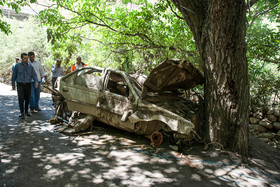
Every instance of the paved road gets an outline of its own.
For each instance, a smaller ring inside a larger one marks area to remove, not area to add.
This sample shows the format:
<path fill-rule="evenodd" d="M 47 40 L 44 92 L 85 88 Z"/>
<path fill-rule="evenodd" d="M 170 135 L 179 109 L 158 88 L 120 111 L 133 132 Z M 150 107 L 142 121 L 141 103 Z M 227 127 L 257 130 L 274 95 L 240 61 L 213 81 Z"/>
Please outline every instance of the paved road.
<path fill-rule="evenodd" d="M 203 153 L 202 157 L 194 155 L 183 156 L 181 159 L 176 152 L 172 150 L 165 144 L 159 148 L 152 148 L 148 139 L 107 126 L 98 124 L 95 127 L 92 134 L 84 136 L 67 136 L 56 131 L 57 127 L 48 122 L 54 111 L 51 105 L 51 98 L 49 94 L 42 94 L 41 101 L 41 107 L 42 111 L 36 113 L 24 120 L 18 119 L 19 111 L 17 101 L 17 96 L 15 91 L 10 91 L 10 86 L 0 84 L 0 154 L 1 158 L 0 167 L 0 186 L 119 186 L 213 186 L 220 185 L 224 186 L 261 185 L 270 185 L 275 186 L 279 184 L 272 176 L 257 171 L 251 168 L 242 166 L 232 162 L 227 156 L 220 155 L 215 152 Z M 143 147 L 130 147 L 133 145 L 143 145 Z"/>

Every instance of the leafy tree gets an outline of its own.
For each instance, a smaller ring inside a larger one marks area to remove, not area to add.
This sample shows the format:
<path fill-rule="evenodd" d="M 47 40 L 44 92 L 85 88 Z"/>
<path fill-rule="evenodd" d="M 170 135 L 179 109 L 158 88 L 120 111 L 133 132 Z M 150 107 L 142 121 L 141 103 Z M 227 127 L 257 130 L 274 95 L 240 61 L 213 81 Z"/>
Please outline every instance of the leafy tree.
<path fill-rule="evenodd" d="M 31 3 L 35 3 L 37 1 L 35 0 L 29 0 L 31 1 L 23 0 L 19 1 L 9 0 L 1 0 L 0 2 L 0 6 L 4 6 L 5 5 L 10 8 L 14 10 L 17 14 L 21 9 L 21 7 L 27 6 Z M 8 21 L 3 20 L 0 16 L 0 30 L 6 34 L 11 34 L 12 32 L 10 26 L 11 25 L 6 22 Z M 0 15 L 2 15 L 2 11 L 0 8 Z"/>
<path fill-rule="evenodd" d="M 194 42 L 192 38 L 192 34 L 186 30 L 186 23 L 178 19 L 170 10 L 170 3 L 162 2 L 150 3 L 146 1 L 140 1 L 134 4 L 130 3 L 99 2 L 86 0 L 88 1 L 82 1 L 78 4 L 73 1 L 57 1 L 57 7 L 54 9 L 46 9 L 40 13 L 40 19 L 45 23 L 49 24 L 53 29 L 53 37 L 60 36 L 66 37 L 69 34 L 74 37 L 83 38 L 83 43 L 82 47 L 92 45 L 92 53 L 100 53 L 98 59 L 94 62 L 106 66 L 119 63 L 119 68 L 124 68 L 123 62 L 129 71 L 133 71 L 140 70 L 142 72 L 146 69 L 150 70 L 161 61 L 167 57 L 188 58 L 193 61 L 199 62 L 198 54 L 195 49 Z M 64 15 L 63 10 L 67 10 L 67 16 Z M 104 63 L 100 62 L 105 59 L 109 63 Z M 75 29 L 75 33 L 71 32 Z M 90 56 L 88 59 L 92 59 Z"/>
<path fill-rule="evenodd" d="M 42 27 L 39 27 L 39 22 L 34 17 L 30 17 L 29 19 L 22 22 L 15 20 L 8 20 L 11 25 L 10 29 L 13 34 L 11 35 L 7 35 L 0 31 L 0 49 L 3 53 L 0 53 L 0 63 L 1 69 L 8 73 L 13 62 L 15 62 L 15 57 L 20 57 L 20 54 L 24 52 L 33 51 L 36 53 L 36 57 L 40 59 L 42 62 L 46 62 L 50 56 L 50 52 L 49 45 L 47 42 L 47 38 L 46 29 Z M 5 19 L 2 20 L 6 21 Z"/>

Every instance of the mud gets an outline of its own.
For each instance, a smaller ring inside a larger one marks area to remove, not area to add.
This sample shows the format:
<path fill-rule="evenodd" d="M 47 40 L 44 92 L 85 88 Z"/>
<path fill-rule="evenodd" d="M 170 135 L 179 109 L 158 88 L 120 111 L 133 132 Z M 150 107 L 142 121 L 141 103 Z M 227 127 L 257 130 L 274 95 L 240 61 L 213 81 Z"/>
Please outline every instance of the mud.
<path fill-rule="evenodd" d="M 230 152 L 217 150 L 204 151 L 202 145 L 196 145 L 186 148 L 186 154 L 182 154 L 170 149 L 166 141 L 158 148 L 152 147 L 150 141 L 144 137 L 122 131 L 100 123 L 94 123 L 93 131 L 86 135 L 68 136 L 57 132 L 60 126 L 51 125 L 48 121 L 54 114 L 54 109 L 51 104 L 52 100 L 50 94 L 42 94 L 40 103 L 42 111 L 33 114 L 25 120 L 18 119 L 19 112 L 16 91 L 10 91 L 10 86 L 0 84 L 0 155 L 1 159 L 0 166 L 0 186 L 215 186 L 219 185 L 226 186 L 280 186 L 280 156 L 279 151 L 256 139 L 250 137 L 250 157 L 247 164 L 242 163 L 239 157 Z"/>

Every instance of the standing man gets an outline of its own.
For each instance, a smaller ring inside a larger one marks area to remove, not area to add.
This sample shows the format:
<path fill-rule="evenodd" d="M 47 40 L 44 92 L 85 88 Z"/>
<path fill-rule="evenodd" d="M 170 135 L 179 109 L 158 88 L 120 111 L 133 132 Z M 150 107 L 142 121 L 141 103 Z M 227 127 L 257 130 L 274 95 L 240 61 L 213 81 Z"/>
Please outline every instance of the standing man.
<path fill-rule="evenodd" d="M 76 62 L 72 67 L 72 71 L 76 71 L 74 70 L 79 69 L 85 66 L 87 66 L 87 64 L 83 63 L 80 56 L 79 56 L 75 59 L 77 60 L 77 64 Z"/>
<path fill-rule="evenodd" d="M 22 62 L 16 64 L 13 70 L 12 79 L 12 89 L 15 89 L 15 81 L 17 84 L 17 88 L 18 100 L 20 111 L 21 113 L 19 117 L 23 118 L 24 120 L 25 116 L 31 116 L 28 112 L 28 107 L 30 98 L 31 90 L 31 82 L 32 78 L 34 81 L 34 85 L 37 89 L 38 83 L 37 76 L 33 67 L 29 64 L 28 63 L 28 56 L 26 53 L 22 53 L 21 56 Z"/>
<path fill-rule="evenodd" d="M 16 56 L 15 61 L 12 65 L 10 72 L 11 77 L 12 75 L 12 73 L 16 64 L 18 63 L 20 59 L 17 57 Z"/>
<path fill-rule="evenodd" d="M 63 67 L 61 67 L 61 62 L 63 62 L 59 59 L 57 59 L 56 62 L 56 64 L 51 67 L 52 77 L 52 87 L 54 90 L 54 85 L 56 80 L 58 79 L 56 78 L 63 75 Z"/>
<path fill-rule="evenodd" d="M 34 110 L 38 111 L 42 111 L 41 110 L 39 107 L 40 94 L 41 88 L 41 78 L 44 77 L 46 78 L 46 76 L 40 61 L 35 60 L 35 56 L 34 52 L 28 52 L 29 62 L 33 67 L 36 73 L 38 81 L 38 87 L 35 87 L 35 83 L 33 80 L 31 83 L 31 91 L 30 104 L 30 108 L 31 112 L 34 112 Z"/>
<path fill-rule="evenodd" d="M 17 56 L 15 59 L 16 62 L 13 63 L 10 71 L 10 76 L 12 77 L 13 72 L 16 64 L 19 62 L 19 58 Z M 16 89 L 12 87 L 12 90 L 14 90 Z"/>

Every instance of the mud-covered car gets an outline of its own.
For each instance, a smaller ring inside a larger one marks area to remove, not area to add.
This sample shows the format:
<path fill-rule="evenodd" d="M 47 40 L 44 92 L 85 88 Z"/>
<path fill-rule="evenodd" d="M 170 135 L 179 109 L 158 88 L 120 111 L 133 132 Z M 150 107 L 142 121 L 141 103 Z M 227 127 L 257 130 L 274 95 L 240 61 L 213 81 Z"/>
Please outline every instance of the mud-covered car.
<path fill-rule="evenodd" d="M 92 67 L 85 67 L 58 78 L 56 85 L 56 89 L 63 97 L 69 111 L 76 111 L 94 116 L 94 119 L 124 130 L 149 137 L 155 145 L 159 145 L 165 137 L 176 141 L 180 140 L 184 142 L 191 140 L 193 137 L 193 133 L 198 122 L 198 109 L 197 105 L 181 96 L 183 91 L 203 83 L 204 79 L 197 69 L 194 68 L 191 63 L 185 61 L 167 60 L 154 68 L 147 78 L 139 75 L 130 75 L 125 72 L 108 68 Z"/>

